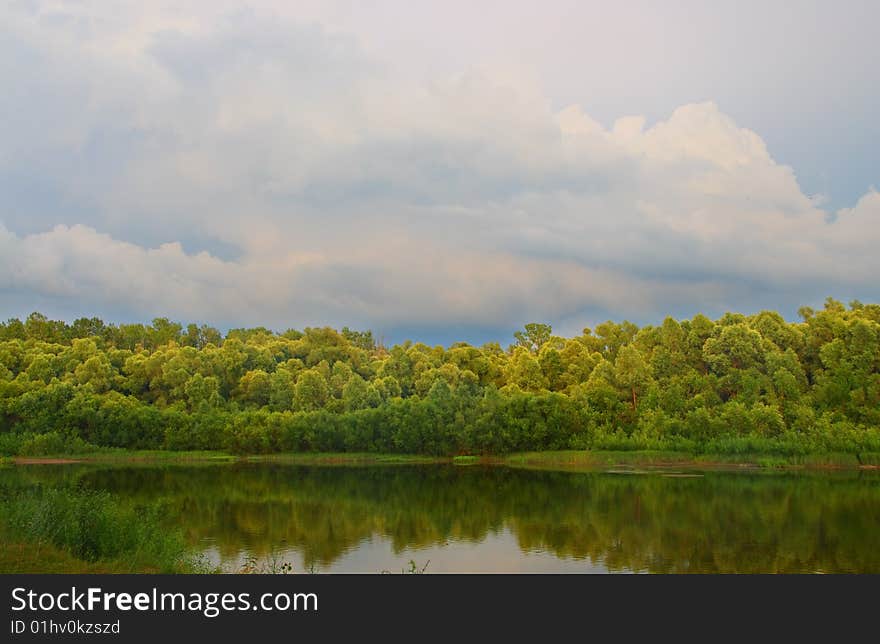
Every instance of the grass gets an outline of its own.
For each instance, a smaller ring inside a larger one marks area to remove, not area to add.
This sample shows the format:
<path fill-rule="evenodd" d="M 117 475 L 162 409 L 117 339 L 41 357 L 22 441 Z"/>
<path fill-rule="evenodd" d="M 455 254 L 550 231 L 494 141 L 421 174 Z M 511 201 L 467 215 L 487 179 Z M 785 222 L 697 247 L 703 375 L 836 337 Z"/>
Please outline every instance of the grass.
<path fill-rule="evenodd" d="M 78 558 L 69 552 L 48 543 L 32 543 L 11 541 L 4 539 L 0 551 L 0 574 L 125 574 L 136 573 L 140 574 L 161 573 L 160 569 L 145 562 L 134 566 L 132 562 L 119 560 L 90 562 Z"/>
<path fill-rule="evenodd" d="M 183 451 L 103 449 L 97 452 L 35 456 L 2 457 L 0 464 L 37 464 L 71 462 L 106 463 L 228 463 L 237 462 L 276 463 L 297 465 L 404 465 L 450 463 L 458 465 L 489 464 L 536 468 L 597 468 L 629 465 L 658 467 L 669 466 L 693 466 L 838 469 L 872 468 L 880 466 L 880 452 L 847 453 L 837 452 L 806 454 L 794 454 L 763 452 L 759 450 L 747 451 L 707 453 L 667 450 L 570 450 L 516 453 L 496 456 L 461 455 L 452 457 L 399 454 L 315 452 L 250 455 L 235 455 L 220 451 Z"/>
<path fill-rule="evenodd" d="M 221 451 L 205 450 L 195 451 L 143 450 L 120 450 L 109 453 L 104 453 L 86 457 L 97 461 L 128 460 L 163 461 L 236 461 L 236 456 Z"/>
<path fill-rule="evenodd" d="M 67 571 L 93 568 L 127 572 L 208 572 L 207 567 L 190 553 L 182 534 L 162 524 L 159 506 L 133 507 L 122 505 L 106 492 L 71 487 L 47 488 L 40 486 L 17 486 L 0 489 L 0 532 L 3 538 L 4 554 L 0 559 L 0 573 L 7 573 L 25 568 L 29 572 L 61 565 Z M 18 553 L 14 557 L 8 554 L 11 549 Z"/>
<path fill-rule="evenodd" d="M 240 459 L 239 457 L 220 451 L 203 450 L 199 451 L 140 450 L 130 450 L 115 448 L 109 448 L 98 452 L 50 454 L 38 456 L 24 456 L 8 457 L 8 462 L 20 464 L 69 461 L 103 463 L 124 462 L 190 462 L 199 461 L 222 462 L 232 462 Z"/>
<path fill-rule="evenodd" d="M 114 449 L 106 451 L 91 453 L 55 454 L 54 455 L 5 457 L 3 462 L 25 465 L 72 461 L 94 463 L 135 462 L 181 463 L 204 462 L 222 463 L 227 462 L 272 462 L 294 464 L 324 464 L 328 465 L 361 464 L 424 464 L 450 462 L 451 458 L 418 455 L 370 453 L 283 453 L 252 455 L 234 455 L 226 452 L 205 450 L 197 451 L 137 450 Z"/>
<path fill-rule="evenodd" d="M 717 454 L 695 454 L 687 452 L 643 450 L 623 451 L 601 451 L 580 450 L 572 451 L 527 452 L 512 454 L 495 461 L 508 466 L 541 469 L 590 469 L 623 466 L 654 467 L 738 467 L 801 469 L 854 469 L 880 466 L 880 454 L 874 453 L 853 454 L 836 452 L 800 455 L 784 455 L 755 453 Z"/>
<path fill-rule="evenodd" d="M 859 461 L 862 466 L 867 466 L 880 467 L 880 452 L 863 452 L 859 454 Z"/>
<path fill-rule="evenodd" d="M 381 465 L 449 463 L 451 458 L 417 455 L 370 453 L 285 453 L 245 456 L 240 457 L 240 460 L 248 462 L 262 462 L 313 465 Z"/>
<path fill-rule="evenodd" d="M 581 468 L 594 468 L 623 465 L 635 465 L 642 466 L 647 465 L 662 466 L 673 465 L 677 466 L 694 462 L 693 454 L 683 452 L 642 450 L 626 451 L 617 451 L 568 450 L 564 451 L 532 452 L 515 453 L 502 458 L 502 464 L 518 467 L 543 467 L 547 466 Z"/>

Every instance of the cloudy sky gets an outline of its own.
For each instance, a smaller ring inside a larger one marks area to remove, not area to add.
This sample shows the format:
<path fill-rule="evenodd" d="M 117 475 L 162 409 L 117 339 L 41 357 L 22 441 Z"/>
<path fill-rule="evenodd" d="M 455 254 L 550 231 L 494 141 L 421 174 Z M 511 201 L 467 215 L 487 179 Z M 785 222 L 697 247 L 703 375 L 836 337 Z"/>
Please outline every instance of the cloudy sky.
<path fill-rule="evenodd" d="M 131 2 L 11 0 L 0 9 L 0 317 L 23 316 L 34 310 L 66 319 L 97 314 L 110 321 L 147 321 L 157 316 L 229 326 L 261 324 L 278 329 L 329 324 L 373 329 L 391 341 L 409 337 L 430 342 L 507 340 L 526 321 L 546 321 L 567 335 L 607 318 L 650 323 L 674 316 L 776 308 L 792 320 L 799 305 L 819 306 L 826 296 L 880 300 L 880 44 L 880 2 L 750 2 L 425 1 Z"/>

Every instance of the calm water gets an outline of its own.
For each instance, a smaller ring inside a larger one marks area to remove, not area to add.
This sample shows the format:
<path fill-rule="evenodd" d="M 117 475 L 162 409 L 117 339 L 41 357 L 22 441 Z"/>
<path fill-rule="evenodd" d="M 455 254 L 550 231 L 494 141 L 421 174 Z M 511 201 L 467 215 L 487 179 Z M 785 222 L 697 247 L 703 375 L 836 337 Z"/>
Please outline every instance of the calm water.
<path fill-rule="evenodd" d="M 92 488 L 104 489 L 132 503 L 162 501 L 169 523 L 182 527 L 193 544 L 230 572 L 240 569 L 247 559 L 292 563 L 294 572 L 399 572 L 413 562 L 435 572 L 880 572 L 880 474 L 874 472 L 773 474 L 712 472 L 684 476 L 673 473 L 548 472 L 477 466 L 312 467 L 266 464 L 234 465 L 100 467 L 76 465 L 7 468 L 2 475 L 47 484 L 77 481 Z"/>

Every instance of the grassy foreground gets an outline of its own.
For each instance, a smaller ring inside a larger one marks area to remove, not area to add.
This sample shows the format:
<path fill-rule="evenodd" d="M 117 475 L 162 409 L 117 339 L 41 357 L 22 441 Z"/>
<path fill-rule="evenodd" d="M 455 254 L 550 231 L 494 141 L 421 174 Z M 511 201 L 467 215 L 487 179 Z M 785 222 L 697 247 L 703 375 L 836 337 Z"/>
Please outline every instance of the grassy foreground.
<path fill-rule="evenodd" d="M 180 451 L 112 449 L 82 454 L 65 454 L 50 456 L 5 458 L 1 463 L 24 465 L 76 463 L 222 463 L 245 462 L 280 463 L 295 465 L 412 465 L 416 464 L 495 465 L 536 468 L 593 469 L 618 466 L 675 467 L 717 467 L 817 469 L 880 469 L 880 453 L 830 453 L 785 455 L 758 452 L 703 454 L 666 450 L 576 450 L 525 452 L 496 456 L 462 455 L 451 457 L 436 457 L 419 455 L 333 452 L 283 453 L 260 455 L 236 455 L 218 451 Z"/>
<path fill-rule="evenodd" d="M 70 552 L 50 544 L 10 541 L 3 539 L 3 546 L 0 550 L 0 574 L 147 574 L 163 572 L 160 568 L 152 564 L 144 562 L 139 564 L 119 560 L 90 562 L 76 557 Z"/>
<path fill-rule="evenodd" d="M 208 572 L 207 565 L 190 551 L 182 533 L 165 525 L 163 508 L 156 504 L 148 506 L 135 506 L 120 502 L 109 493 L 69 486 L 53 487 L 13 484 L 0 487 L 0 540 L 4 545 L 0 559 L 0 572 L 7 573 L 18 571 L 147 572 L 177 573 L 182 572 Z"/>

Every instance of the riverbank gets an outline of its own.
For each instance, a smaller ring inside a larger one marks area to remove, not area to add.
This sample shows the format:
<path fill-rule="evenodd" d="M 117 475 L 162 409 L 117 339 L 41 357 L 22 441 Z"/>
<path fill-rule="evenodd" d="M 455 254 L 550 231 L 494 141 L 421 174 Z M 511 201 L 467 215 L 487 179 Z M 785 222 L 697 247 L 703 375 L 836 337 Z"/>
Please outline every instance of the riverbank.
<path fill-rule="evenodd" d="M 644 450 L 646 451 L 575 451 L 533 452 L 514 454 L 504 457 L 503 464 L 515 467 L 540 468 L 582 469 L 627 466 L 650 468 L 674 467 L 679 468 L 746 469 L 808 469 L 833 470 L 880 469 L 880 454 L 833 453 L 798 455 L 759 454 L 694 454 L 685 452 Z"/>
<path fill-rule="evenodd" d="M 7 457 L 0 460 L 0 464 L 31 465 L 89 463 L 221 463 L 248 462 L 283 463 L 301 465 L 378 465 L 450 463 L 453 459 L 449 457 L 435 457 L 419 455 L 356 453 L 284 453 L 257 455 L 235 455 L 220 451 L 172 451 L 150 450 L 123 450 L 119 449 L 81 454 L 70 454 L 34 457 Z"/>
<path fill-rule="evenodd" d="M 494 465 L 538 469 L 596 469 L 626 466 L 649 468 L 673 467 L 733 469 L 880 469 L 880 453 L 836 453 L 789 455 L 751 453 L 735 454 L 698 454 L 676 451 L 646 450 L 620 451 L 581 450 L 526 452 L 497 456 L 463 455 L 452 457 L 437 457 L 418 455 L 359 453 L 285 453 L 241 456 L 218 451 L 107 450 L 93 453 L 35 457 L 13 457 L 4 459 L 0 464 L 31 465 L 84 463 L 230 463 L 253 462 L 332 466 L 359 465 L 408 465 L 421 464 Z"/>

